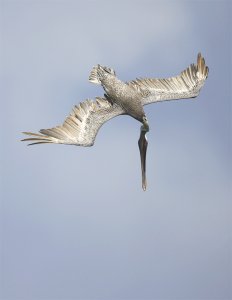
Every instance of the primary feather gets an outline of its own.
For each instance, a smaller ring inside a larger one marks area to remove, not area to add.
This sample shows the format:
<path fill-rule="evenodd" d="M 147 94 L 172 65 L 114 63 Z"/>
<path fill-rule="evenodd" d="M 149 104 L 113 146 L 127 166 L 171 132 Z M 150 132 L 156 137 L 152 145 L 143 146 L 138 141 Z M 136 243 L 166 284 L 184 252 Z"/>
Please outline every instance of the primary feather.
<path fill-rule="evenodd" d="M 91 146 L 93 145 L 98 131 L 103 124 L 112 118 L 125 113 L 125 112 L 121 107 L 116 104 L 112 104 L 104 98 L 97 97 L 95 101 L 91 100 L 87 100 L 74 107 L 71 113 L 66 119 L 62 125 L 49 129 L 41 129 L 39 134 L 34 133 L 30 132 L 23 132 L 23 133 L 32 137 L 21 140 L 26 141 L 32 142 L 30 145 L 45 143 L 67 144 L 72 145 L 87 146 Z"/>
<path fill-rule="evenodd" d="M 163 79 L 152 78 L 138 79 L 128 82 L 127 84 L 137 89 L 141 93 L 142 97 L 142 104 L 145 105 L 156 102 L 168 100 L 182 99 L 186 99 L 190 98 L 195 97 L 199 94 L 200 90 L 204 84 L 204 83 L 207 78 L 209 69 L 205 64 L 205 61 L 199 52 L 197 59 L 197 64 L 192 64 L 179 75 L 174 77 Z"/>

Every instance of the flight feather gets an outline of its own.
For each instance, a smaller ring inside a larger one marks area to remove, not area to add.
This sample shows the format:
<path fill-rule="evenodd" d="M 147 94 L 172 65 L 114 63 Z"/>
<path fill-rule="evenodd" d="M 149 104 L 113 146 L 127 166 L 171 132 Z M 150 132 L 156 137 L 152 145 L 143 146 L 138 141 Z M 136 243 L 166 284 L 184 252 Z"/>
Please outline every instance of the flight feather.
<path fill-rule="evenodd" d="M 70 114 L 65 120 L 63 124 L 49 129 L 41 129 L 39 132 L 41 133 L 23 132 L 23 133 L 31 137 L 21 140 L 31 142 L 29 145 L 48 143 L 64 144 L 84 146 L 91 146 L 94 144 L 95 138 L 101 126 L 106 122 L 112 118 L 125 113 L 125 112 L 121 107 L 116 104 L 112 104 L 104 98 L 96 97 L 96 101 L 90 100 L 86 100 L 82 102 L 77 106 L 75 106 Z"/>
<path fill-rule="evenodd" d="M 151 78 L 139 79 L 134 80 L 127 83 L 128 85 L 137 89 L 141 93 L 142 99 L 142 104 L 144 105 L 160 101 L 169 100 L 188 98 L 196 97 L 203 85 L 208 75 L 208 68 L 206 65 L 204 59 L 199 52 L 197 59 L 197 64 L 191 64 L 188 68 L 183 71 L 177 76 L 164 79 Z"/>

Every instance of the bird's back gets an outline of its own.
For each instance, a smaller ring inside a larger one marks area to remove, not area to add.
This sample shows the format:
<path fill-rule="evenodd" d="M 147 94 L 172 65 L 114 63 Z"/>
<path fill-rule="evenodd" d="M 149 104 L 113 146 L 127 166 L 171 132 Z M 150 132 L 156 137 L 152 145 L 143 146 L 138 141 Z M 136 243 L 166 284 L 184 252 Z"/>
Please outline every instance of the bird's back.
<path fill-rule="evenodd" d="M 122 107 L 127 113 L 136 119 L 142 122 L 143 116 L 145 115 L 141 101 L 141 95 L 137 89 L 128 85 L 116 77 L 115 72 L 111 69 L 97 65 L 92 71 L 90 75 L 90 81 L 99 84 L 101 84 L 105 91 L 107 96 L 110 100 L 115 103 Z"/>

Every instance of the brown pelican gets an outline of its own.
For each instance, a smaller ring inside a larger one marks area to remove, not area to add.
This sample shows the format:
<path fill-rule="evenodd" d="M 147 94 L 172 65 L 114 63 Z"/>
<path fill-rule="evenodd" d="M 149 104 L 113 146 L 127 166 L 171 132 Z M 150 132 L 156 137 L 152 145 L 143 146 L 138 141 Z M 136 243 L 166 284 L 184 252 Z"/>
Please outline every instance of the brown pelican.
<path fill-rule="evenodd" d="M 193 98 L 197 96 L 205 81 L 208 75 L 208 68 L 205 64 L 205 61 L 199 52 L 196 64 L 192 64 L 177 76 L 164 79 L 137 79 L 125 83 L 117 78 L 114 70 L 104 66 L 98 65 L 93 68 L 89 77 L 89 81 L 96 84 L 101 84 L 105 91 L 104 98 L 100 97 L 96 97 L 95 101 L 88 99 L 73 108 L 72 112 L 66 119 L 62 125 L 49 129 L 40 129 L 40 134 L 28 132 L 22 133 L 32 136 L 21 140 L 32 142 L 30 145 L 46 143 L 65 144 L 83 146 L 93 146 L 98 131 L 103 124 L 112 118 L 121 115 L 129 115 L 142 123 L 138 144 L 140 152 L 142 177 L 142 188 L 146 191 L 146 152 L 148 143 L 146 138 L 146 134 L 149 130 L 148 121 L 144 111 L 143 106 L 148 104 L 166 100 Z"/>

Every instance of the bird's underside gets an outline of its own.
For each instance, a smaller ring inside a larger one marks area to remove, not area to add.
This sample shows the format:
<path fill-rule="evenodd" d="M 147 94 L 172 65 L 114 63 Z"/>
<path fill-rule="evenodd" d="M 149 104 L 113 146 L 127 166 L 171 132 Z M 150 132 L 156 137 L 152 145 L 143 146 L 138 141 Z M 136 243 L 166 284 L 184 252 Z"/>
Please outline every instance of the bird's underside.
<path fill-rule="evenodd" d="M 22 132 L 31 137 L 21 140 L 30 142 L 30 145 L 46 143 L 64 144 L 84 146 L 92 146 L 98 131 L 103 124 L 112 118 L 124 114 L 134 116 L 127 108 L 125 110 L 125 105 L 121 105 L 119 100 L 116 104 L 109 92 L 106 98 L 100 97 L 96 97 L 95 101 L 91 100 L 86 100 L 73 108 L 72 112 L 65 120 L 63 124 L 49 129 L 40 129 L 40 133 Z M 125 83 L 129 91 L 136 91 L 141 102 L 141 106 L 161 101 L 196 97 L 204 83 L 208 75 L 208 68 L 205 64 L 205 59 L 198 53 L 197 63 L 191 65 L 177 76 L 164 79 L 152 79 L 148 78 L 142 79 L 137 79 Z M 93 70 L 90 76 L 89 81 L 96 83 L 102 83 L 99 78 L 94 77 L 93 71 L 99 70 L 103 77 L 116 78 L 114 70 L 98 65 Z M 107 90 L 103 84 L 102 84 L 106 92 Z"/>

